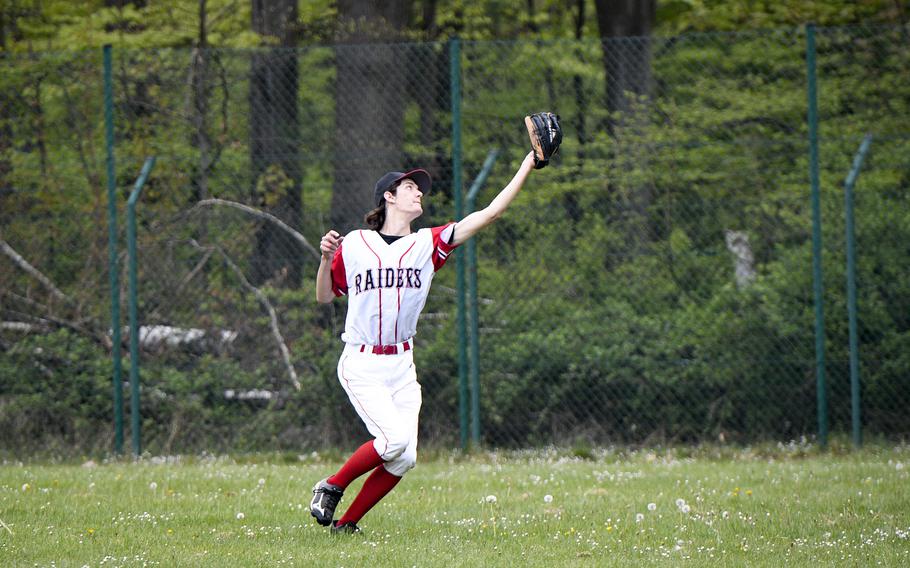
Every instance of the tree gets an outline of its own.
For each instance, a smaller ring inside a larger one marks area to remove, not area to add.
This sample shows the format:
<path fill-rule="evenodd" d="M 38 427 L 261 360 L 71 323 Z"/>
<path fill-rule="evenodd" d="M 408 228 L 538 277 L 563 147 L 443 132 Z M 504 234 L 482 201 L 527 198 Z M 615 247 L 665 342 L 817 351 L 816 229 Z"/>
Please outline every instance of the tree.
<path fill-rule="evenodd" d="M 635 95 L 646 95 L 650 89 L 650 43 L 648 39 L 655 22 L 656 12 L 656 0 L 596 0 L 598 28 L 601 36 L 606 82 L 606 99 L 609 114 L 629 112 L 631 99 Z M 609 122 L 610 132 L 614 129 L 615 123 L 612 117 Z M 622 40 L 622 38 L 638 38 L 633 40 Z"/>
<path fill-rule="evenodd" d="M 251 190 L 252 201 L 260 206 L 264 206 L 290 226 L 299 230 L 302 216 L 300 142 L 300 129 L 298 113 L 298 87 L 299 71 L 296 51 L 290 49 L 296 42 L 295 28 L 298 16 L 296 0 L 252 0 L 252 27 L 257 34 L 277 38 L 277 46 L 252 54 L 250 76 L 250 150 L 253 186 Z M 265 224 L 256 232 L 256 241 L 251 258 L 251 281 L 255 286 L 273 277 L 278 273 L 286 270 L 286 282 L 291 286 L 298 286 L 302 276 L 302 252 L 294 241 L 271 224 Z"/>
<path fill-rule="evenodd" d="M 401 52 L 379 42 L 399 39 L 408 22 L 410 2 L 406 0 L 395 0 L 387 2 L 359 2 L 355 0 L 339 0 L 338 5 L 341 32 L 340 43 L 335 47 L 336 69 L 335 97 L 336 103 L 336 134 L 334 152 L 334 181 L 331 212 L 331 226 L 342 233 L 360 224 L 358 217 L 373 208 L 372 189 L 376 180 L 386 171 L 403 166 L 403 116 L 405 101 L 402 96 L 406 89 L 406 70 L 397 56 Z"/>
<path fill-rule="evenodd" d="M 621 157 L 623 170 L 635 167 L 646 171 L 648 159 L 647 149 L 643 146 L 644 132 L 648 118 L 640 108 L 639 102 L 647 97 L 651 88 L 651 50 L 649 36 L 655 21 L 656 11 L 656 0 L 596 0 L 598 27 L 601 37 L 606 90 L 607 129 L 614 143 L 615 155 Z M 630 221 L 626 230 L 632 241 L 644 244 L 650 234 L 647 210 L 653 198 L 654 189 L 649 182 L 640 182 L 631 188 L 626 188 L 628 214 L 622 215 Z M 645 240 L 635 239 L 642 234 Z"/>

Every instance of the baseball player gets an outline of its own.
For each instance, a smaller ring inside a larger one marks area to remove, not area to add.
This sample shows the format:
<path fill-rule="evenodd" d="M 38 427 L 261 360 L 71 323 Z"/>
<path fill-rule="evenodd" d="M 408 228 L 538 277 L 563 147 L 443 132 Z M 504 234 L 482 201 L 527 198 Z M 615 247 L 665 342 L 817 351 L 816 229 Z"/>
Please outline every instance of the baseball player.
<path fill-rule="evenodd" d="M 431 177 L 422 169 L 384 174 L 374 186 L 375 208 L 364 217 L 368 229 L 356 230 L 344 236 L 330 230 L 320 241 L 321 257 L 316 284 L 317 302 L 328 303 L 336 296 L 348 295 L 348 310 L 342 339 L 345 345 L 337 367 L 338 378 L 354 408 L 373 438 L 358 448 L 337 472 L 315 484 L 310 510 L 318 523 L 337 533 L 356 533 L 361 518 L 399 482 L 404 474 L 415 466 L 421 391 L 413 361 L 417 319 L 424 306 L 434 274 L 444 265 L 453 250 L 504 213 L 540 160 L 531 151 L 512 178 L 488 206 L 456 222 L 412 232 L 411 225 L 423 212 L 422 197 L 430 191 Z M 372 472 L 340 520 L 333 520 L 336 508 L 348 485 L 366 472 Z"/>

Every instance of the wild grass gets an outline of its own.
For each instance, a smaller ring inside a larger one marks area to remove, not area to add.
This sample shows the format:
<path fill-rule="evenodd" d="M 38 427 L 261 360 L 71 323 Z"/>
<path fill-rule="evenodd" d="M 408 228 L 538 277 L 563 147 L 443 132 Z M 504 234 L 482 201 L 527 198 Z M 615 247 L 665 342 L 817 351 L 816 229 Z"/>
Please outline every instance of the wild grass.
<path fill-rule="evenodd" d="M 333 536 L 308 516 L 311 485 L 341 465 L 338 460 L 317 456 L 179 457 L 78 464 L 5 463 L 0 469 L 0 566 L 220 566 L 424 567 L 429 566 L 745 566 L 910 566 L 910 448 L 903 446 L 820 452 L 799 443 L 763 449 L 702 449 L 542 451 L 506 453 L 436 454 L 422 461 L 391 494 L 362 520 L 362 535 Z M 359 487 L 359 481 L 348 490 L 340 512 Z"/>

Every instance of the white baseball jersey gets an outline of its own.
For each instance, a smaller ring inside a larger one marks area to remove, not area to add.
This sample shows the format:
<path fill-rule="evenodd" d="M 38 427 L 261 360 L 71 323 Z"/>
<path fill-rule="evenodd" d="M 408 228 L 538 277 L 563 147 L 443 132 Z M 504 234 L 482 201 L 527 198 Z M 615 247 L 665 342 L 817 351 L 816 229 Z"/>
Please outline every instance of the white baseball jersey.
<path fill-rule="evenodd" d="M 356 230 L 346 235 L 342 244 L 335 252 L 331 269 L 333 291 L 337 297 L 346 294 L 349 298 L 345 329 L 341 337 L 345 343 L 369 345 L 392 345 L 406 341 L 415 335 L 418 317 L 425 304 L 433 276 L 445 263 L 454 246 L 448 243 L 452 240 L 455 224 L 451 223 L 443 226 L 423 229 L 400 238 L 389 244 L 374 230 Z"/>

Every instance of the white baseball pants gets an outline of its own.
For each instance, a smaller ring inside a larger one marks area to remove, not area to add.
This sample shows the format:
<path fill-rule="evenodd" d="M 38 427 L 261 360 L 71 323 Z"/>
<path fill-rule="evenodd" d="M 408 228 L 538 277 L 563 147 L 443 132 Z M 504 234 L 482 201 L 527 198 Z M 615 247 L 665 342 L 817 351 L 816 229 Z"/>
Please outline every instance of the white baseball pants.
<path fill-rule="evenodd" d="M 417 380 L 412 349 L 392 355 L 361 352 L 359 345 L 347 344 L 338 362 L 338 377 L 353 406 L 374 439 L 374 448 L 385 462 L 384 466 L 389 473 L 401 477 L 416 464 L 416 454 L 419 411 L 422 403 L 421 388 Z"/>

